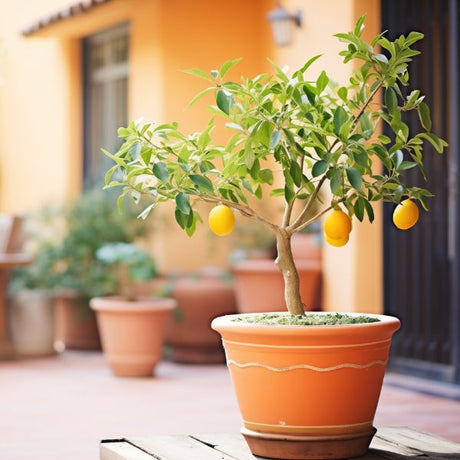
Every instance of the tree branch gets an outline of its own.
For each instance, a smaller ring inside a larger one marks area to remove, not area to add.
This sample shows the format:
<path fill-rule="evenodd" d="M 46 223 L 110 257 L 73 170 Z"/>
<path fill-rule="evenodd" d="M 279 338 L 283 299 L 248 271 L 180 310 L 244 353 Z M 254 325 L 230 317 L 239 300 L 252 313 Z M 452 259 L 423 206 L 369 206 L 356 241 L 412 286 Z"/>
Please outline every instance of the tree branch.
<path fill-rule="evenodd" d="M 306 221 L 302 224 L 295 228 L 294 232 L 300 231 L 305 228 L 313 222 L 320 218 L 323 215 L 332 209 L 334 208 L 331 206 L 329 206 L 329 207 L 322 211 L 317 214 L 310 219 Z"/>
<path fill-rule="evenodd" d="M 225 199 L 219 197 L 215 197 L 210 195 L 198 195 L 198 197 L 204 201 L 212 203 L 218 203 L 223 204 L 229 207 L 237 210 L 245 216 L 255 218 L 261 222 L 269 228 L 276 234 L 279 232 L 279 227 L 275 224 L 271 222 L 259 214 L 250 207 L 246 205 L 238 203 Z"/>
<path fill-rule="evenodd" d="M 318 183 L 314 191 L 310 196 L 307 202 L 302 210 L 294 222 L 287 229 L 288 233 L 293 233 L 297 231 L 300 225 L 303 225 L 303 221 L 307 215 L 313 203 L 316 199 L 321 188 L 326 179 L 325 174 Z"/>

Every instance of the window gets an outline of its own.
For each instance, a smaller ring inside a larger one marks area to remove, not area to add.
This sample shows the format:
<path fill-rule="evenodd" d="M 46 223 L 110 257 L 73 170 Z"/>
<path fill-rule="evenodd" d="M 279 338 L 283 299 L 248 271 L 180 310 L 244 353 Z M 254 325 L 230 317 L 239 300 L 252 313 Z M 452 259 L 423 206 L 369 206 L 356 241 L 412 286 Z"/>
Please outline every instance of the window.
<path fill-rule="evenodd" d="M 113 153 L 119 146 L 121 141 L 117 138 L 117 129 L 121 126 L 125 126 L 127 121 L 128 82 L 129 70 L 129 27 L 125 24 L 88 37 L 83 40 L 83 57 L 84 73 L 83 77 L 84 99 L 84 164 L 83 170 L 85 186 L 97 186 L 103 183 L 105 171 L 114 163 L 101 152 L 101 147 Z"/>

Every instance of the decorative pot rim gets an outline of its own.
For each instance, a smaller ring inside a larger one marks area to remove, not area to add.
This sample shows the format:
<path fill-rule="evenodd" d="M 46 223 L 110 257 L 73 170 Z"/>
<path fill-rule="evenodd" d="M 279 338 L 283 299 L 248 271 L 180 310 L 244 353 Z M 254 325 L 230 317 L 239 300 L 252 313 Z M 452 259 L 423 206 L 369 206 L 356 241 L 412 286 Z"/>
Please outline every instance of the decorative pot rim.
<path fill-rule="evenodd" d="M 166 311 L 172 310 L 177 307 L 177 302 L 173 298 L 151 297 L 141 297 L 134 300 L 128 300 L 120 296 L 106 296 L 104 297 L 95 297 L 90 300 L 90 308 L 96 311 L 107 311 L 120 312 L 124 311 L 135 312 Z"/>
<path fill-rule="evenodd" d="M 367 316 L 379 319 L 379 322 L 330 325 L 311 325 L 307 326 L 297 325 L 273 325 L 254 323 L 237 322 L 232 320 L 238 317 L 247 317 L 256 316 L 265 313 L 252 313 L 236 314 L 221 316 L 214 319 L 211 324 L 212 328 L 220 332 L 227 331 L 247 332 L 255 335 L 259 334 L 264 335 L 292 335 L 299 336 L 306 335 L 313 336 L 311 335 L 319 336 L 330 335 L 333 330 L 340 330 L 340 334 L 353 334 L 363 329 L 372 330 L 372 329 L 389 328 L 395 331 L 400 327 L 400 320 L 392 316 L 372 313 L 354 312 L 316 311 L 305 312 L 306 315 L 325 315 L 338 313 L 354 317 L 361 316 Z M 289 313 L 284 310 L 279 312 L 265 312 L 268 314 L 277 314 L 288 315 Z"/>

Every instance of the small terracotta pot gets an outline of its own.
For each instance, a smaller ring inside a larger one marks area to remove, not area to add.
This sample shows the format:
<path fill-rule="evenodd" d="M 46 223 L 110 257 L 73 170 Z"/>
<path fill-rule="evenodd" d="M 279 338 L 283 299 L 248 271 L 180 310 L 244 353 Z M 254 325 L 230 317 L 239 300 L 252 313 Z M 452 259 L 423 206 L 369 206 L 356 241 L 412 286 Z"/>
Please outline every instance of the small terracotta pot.
<path fill-rule="evenodd" d="M 103 349 L 109 364 L 114 374 L 118 376 L 133 377 L 151 376 L 157 363 L 161 360 L 165 324 L 167 317 L 177 304 L 173 299 L 161 298 L 149 298 L 129 301 L 119 297 L 102 297 L 91 299 L 90 304 L 97 314 L 97 319 L 101 334 Z"/>
<path fill-rule="evenodd" d="M 181 278 L 173 282 L 173 297 L 177 301 L 181 315 L 177 318 L 171 317 L 168 321 L 166 331 L 166 343 L 171 346 L 169 356 L 175 361 L 189 363 L 223 363 L 225 359 L 219 334 L 211 329 L 211 322 L 215 317 L 237 312 L 233 285 L 217 277 L 208 276 L 194 279 L 186 278 Z"/>
<path fill-rule="evenodd" d="M 347 458 L 363 455 L 366 451 L 374 433 L 373 422 L 387 362 L 392 334 L 400 327 L 400 320 L 389 316 L 375 315 L 381 321 L 374 323 L 333 326 L 274 326 L 243 323 L 232 321 L 237 315 L 216 318 L 211 326 L 222 335 L 229 369 L 232 377 L 244 424 L 242 431 L 254 455 L 282 459 L 316 459 Z"/>
<path fill-rule="evenodd" d="M 272 260 L 246 260 L 231 267 L 235 277 L 236 296 L 238 312 L 243 313 L 256 312 L 279 311 L 285 309 L 284 290 L 284 280 L 281 272 Z M 306 307 L 306 311 L 319 308 L 318 302 L 321 286 L 321 263 L 317 261 L 303 261 L 296 261 L 300 282 L 300 290 L 301 298 Z"/>
<path fill-rule="evenodd" d="M 95 315 L 89 306 L 88 300 L 71 293 L 61 293 L 56 299 L 55 310 L 55 342 L 58 350 L 68 349 L 101 350 L 101 345 L 98 328 Z"/>

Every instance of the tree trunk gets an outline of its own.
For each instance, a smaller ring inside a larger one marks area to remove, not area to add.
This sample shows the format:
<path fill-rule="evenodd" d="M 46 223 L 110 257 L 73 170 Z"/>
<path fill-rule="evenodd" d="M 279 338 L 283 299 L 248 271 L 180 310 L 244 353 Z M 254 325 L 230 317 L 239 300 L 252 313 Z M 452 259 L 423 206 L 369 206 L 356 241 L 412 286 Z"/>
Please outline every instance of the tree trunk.
<path fill-rule="evenodd" d="M 282 272 L 285 286 L 285 300 L 288 311 L 293 315 L 303 315 L 305 311 L 304 306 L 300 298 L 299 285 L 299 276 L 294 261 L 291 248 L 291 237 L 284 229 L 280 229 L 276 236 L 277 240 L 277 251 L 278 255 L 275 262 Z"/>

